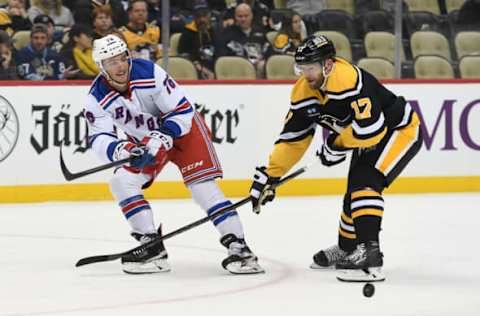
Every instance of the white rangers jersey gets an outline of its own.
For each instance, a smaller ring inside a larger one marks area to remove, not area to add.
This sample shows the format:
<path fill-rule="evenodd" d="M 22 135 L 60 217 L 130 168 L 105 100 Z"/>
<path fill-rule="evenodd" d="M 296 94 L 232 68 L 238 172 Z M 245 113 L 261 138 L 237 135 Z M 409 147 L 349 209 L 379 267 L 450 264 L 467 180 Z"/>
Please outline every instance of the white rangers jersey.
<path fill-rule="evenodd" d="M 98 76 L 94 81 L 89 92 L 85 109 L 85 116 L 88 123 L 88 139 L 90 145 L 100 158 L 106 161 L 112 161 L 113 152 L 119 141 L 117 137 L 117 128 L 121 129 L 134 142 L 138 142 L 152 130 L 158 130 L 175 138 L 185 135 L 190 132 L 194 110 L 181 87 L 160 67 L 150 61 L 139 59 L 132 59 L 132 63 L 129 83 L 127 92 L 121 93 L 112 88 L 103 76 Z"/>

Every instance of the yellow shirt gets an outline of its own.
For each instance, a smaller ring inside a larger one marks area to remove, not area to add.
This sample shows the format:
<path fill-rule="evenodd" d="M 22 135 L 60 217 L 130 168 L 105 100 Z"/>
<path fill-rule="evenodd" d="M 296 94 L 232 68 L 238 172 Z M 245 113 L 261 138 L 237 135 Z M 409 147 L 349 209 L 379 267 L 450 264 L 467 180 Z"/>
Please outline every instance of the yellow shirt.
<path fill-rule="evenodd" d="M 94 61 L 92 55 L 92 49 L 90 48 L 83 51 L 76 47 L 74 48 L 73 49 L 73 56 L 76 63 L 81 72 L 89 76 L 96 76 L 99 72 L 99 70 Z"/>

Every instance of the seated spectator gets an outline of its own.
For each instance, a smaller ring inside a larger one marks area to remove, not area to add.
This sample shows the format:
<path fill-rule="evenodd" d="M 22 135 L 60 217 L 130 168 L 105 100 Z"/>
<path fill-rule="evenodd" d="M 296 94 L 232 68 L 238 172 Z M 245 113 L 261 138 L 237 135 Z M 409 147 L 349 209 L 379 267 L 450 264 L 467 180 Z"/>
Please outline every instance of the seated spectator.
<path fill-rule="evenodd" d="M 19 79 L 16 72 L 16 68 L 12 52 L 12 45 L 10 36 L 4 31 L 0 30 L 0 80 L 14 80 Z"/>
<path fill-rule="evenodd" d="M 14 33 L 14 31 L 12 27 L 12 21 L 8 12 L 6 9 L 0 9 L 0 30 L 2 30 L 8 33 L 9 37 L 10 36 Z"/>
<path fill-rule="evenodd" d="M 30 80 L 58 80 L 70 77 L 79 71 L 74 71 L 70 68 L 66 69 L 63 60 L 59 54 L 47 47 L 48 41 L 48 31 L 46 26 L 42 24 L 34 24 L 31 30 L 29 45 L 18 51 L 15 57 L 15 61 L 17 66 L 17 72 L 20 78 Z"/>
<path fill-rule="evenodd" d="M 47 15 L 41 14 L 37 16 L 36 16 L 34 20 L 34 24 L 42 24 L 46 26 L 48 31 L 48 47 L 50 48 L 56 52 L 60 52 L 61 49 L 63 45 L 63 40 L 64 34 L 63 30 L 55 30 L 55 27 L 53 19 Z"/>
<path fill-rule="evenodd" d="M 31 0 L 31 7 L 27 10 L 30 21 L 34 22 L 35 17 L 41 14 L 47 15 L 51 17 L 57 30 L 62 30 L 71 27 L 74 23 L 73 15 L 70 10 L 66 7 L 62 5 L 62 0 Z"/>
<path fill-rule="evenodd" d="M 235 9 L 239 4 L 244 3 L 248 4 L 252 10 L 253 16 L 253 25 L 258 28 L 263 28 L 267 31 L 272 30 L 269 22 L 270 16 L 270 10 L 268 6 L 261 1 L 255 0 L 232 0 L 227 7 L 224 17 L 224 26 L 228 26 L 234 24 Z"/>
<path fill-rule="evenodd" d="M 301 16 L 308 15 L 314 15 L 327 8 L 325 0 L 287 0 L 286 5 L 287 8 L 291 9 L 296 12 L 298 12 Z"/>
<path fill-rule="evenodd" d="M 127 6 L 124 7 L 123 1 L 113 0 L 112 1 L 108 0 L 91 0 L 93 5 L 93 10 L 101 6 L 110 6 L 112 14 L 111 15 L 113 22 L 113 23 L 116 28 L 120 28 L 128 23 L 128 17 L 126 12 Z M 128 1 L 127 4 L 128 6 Z"/>
<path fill-rule="evenodd" d="M 8 0 L 8 4 L 5 8 L 10 16 L 12 23 L 12 27 L 14 31 L 30 30 L 32 24 L 28 17 L 28 15 L 25 6 L 25 0 Z"/>
<path fill-rule="evenodd" d="M 182 32 L 183 28 L 186 23 L 187 18 L 184 13 L 189 10 L 190 5 L 185 4 L 180 1 L 171 1 L 169 22 L 170 30 L 170 34 Z M 148 6 L 148 23 L 155 24 L 161 28 L 162 22 L 162 11 L 161 9 L 162 5 L 161 0 L 147 0 Z"/>
<path fill-rule="evenodd" d="M 127 45 L 131 52 L 133 57 L 143 58 L 148 60 L 155 61 L 161 56 L 161 50 L 159 46 L 160 40 L 160 28 L 157 26 L 151 25 L 147 23 L 148 12 L 146 0 L 132 0 L 127 10 L 129 23 L 125 27 L 119 28 L 125 38 Z"/>
<path fill-rule="evenodd" d="M 257 78 L 264 78 L 265 62 L 272 53 L 272 49 L 267 39 L 263 28 L 258 28 L 253 26 L 253 14 L 249 5 L 244 3 L 238 5 L 235 10 L 235 24 L 226 28 L 222 35 L 221 43 L 218 48 L 218 56 L 238 56 L 247 58 L 255 67 L 257 71 Z"/>
<path fill-rule="evenodd" d="M 61 54 L 65 61 L 67 67 L 71 66 L 72 69 L 77 69 L 80 71 L 68 79 L 91 79 L 95 78 L 99 71 L 93 59 L 92 52 L 92 35 L 90 30 L 88 27 L 81 24 L 75 24 L 69 32 L 69 39 L 68 43 L 64 45 Z"/>
<path fill-rule="evenodd" d="M 102 6 L 97 6 L 93 11 L 93 38 L 96 39 L 103 37 L 110 33 L 114 29 L 112 15 L 112 8 L 108 5 L 104 5 Z"/>
<path fill-rule="evenodd" d="M 279 54 L 283 54 L 294 55 L 297 48 L 303 40 L 307 37 L 307 33 L 306 28 L 299 14 L 295 13 L 292 15 L 285 15 L 282 21 L 280 30 L 275 39 L 273 47 L 274 52 Z"/>
<path fill-rule="evenodd" d="M 214 79 L 214 65 L 215 41 L 216 37 L 214 30 L 210 24 L 210 12 L 207 4 L 201 2 L 193 7 L 194 19 L 191 23 L 186 25 L 180 38 L 178 50 L 179 54 L 188 58 L 194 63 L 200 78 L 205 79 Z"/>

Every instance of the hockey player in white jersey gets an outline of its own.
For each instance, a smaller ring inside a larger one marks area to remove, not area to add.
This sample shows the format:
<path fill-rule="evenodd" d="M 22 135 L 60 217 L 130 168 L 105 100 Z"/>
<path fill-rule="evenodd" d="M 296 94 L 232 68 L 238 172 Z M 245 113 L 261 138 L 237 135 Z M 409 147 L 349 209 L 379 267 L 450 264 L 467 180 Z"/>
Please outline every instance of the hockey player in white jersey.
<path fill-rule="evenodd" d="M 131 58 L 125 43 L 115 35 L 108 35 L 94 42 L 93 57 L 102 73 L 94 80 L 88 96 L 85 111 L 89 129 L 89 144 L 99 157 L 106 161 L 114 161 L 132 156 L 136 157 L 132 162 L 115 171 L 110 182 L 110 189 L 132 229 L 131 235 L 142 244 L 161 236 L 161 228 L 155 229 L 152 210 L 148 202 L 144 197 L 142 190 L 150 186 L 163 167 L 170 161 L 176 165 L 182 174 L 184 182 L 190 191 L 195 202 L 210 215 L 215 212 L 232 204 L 222 193 L 214 180 L 223 174 L 210 137 L 210 133 L 203 120 L 193 108 L 183 89 L 159 66 L 149 61 Z M 223 268 L 234 274 L 250 274 L 264 272 L 255 256 L 245 242 L 243 227 L 236 211 L 232 210 L 214 219 L 213 223 L 221 235 L 220 242 L 227 248 L 228 256 L 222 263 Z M 167 260 L 167 254 L 163 243 L 154 248 L 144 248 L 141 255 L 122 257 L 122 268 L 124 272 L 133 274 L 162 272 L 171 270 Z M 117 133 L 117 127 L 127 135 L 127 139 L 120 139 Z"/>

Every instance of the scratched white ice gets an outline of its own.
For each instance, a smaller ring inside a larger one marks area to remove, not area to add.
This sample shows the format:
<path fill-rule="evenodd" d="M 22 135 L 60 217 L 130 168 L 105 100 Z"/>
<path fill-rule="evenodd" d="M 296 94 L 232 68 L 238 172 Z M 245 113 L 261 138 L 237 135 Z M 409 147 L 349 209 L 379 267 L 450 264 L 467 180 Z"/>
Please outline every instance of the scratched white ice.
<path fill-rule="evenodd" d="M 334 271 L 315 271 L 308 268 L 313 253 L 336 242 L 338 220 L 342 197 L 282 198 L 269 205 L 257 216 L 246 206 L 239 209 L 251 248 L 256 252 L 267 272 L 262 275 L 240 276 L 230 275 L 219 266 L 225 253 L 212 226 L 208 223 L 166 241 L 172 267 L 171 273 L 137 276 L 122 274 L 118 261 L 75 268 L 74 263 L 82 257 L 124 251 L 136 245 L 129 235 L 129 228 L 113 202 L 59 203 L 0 205 L 0 316 L 23 315 L 116 315 L 206 315 L 210 316 L 281 315 L 425 315 L 480 315 L 480 253 L 478 249 L 478 231 L 480 194 L 427 195 L 387 195 L 382 237 L 387 281 L 376 285 L 376 294 L 371 298 L 363 297 L 361 284 L 347 284 L 336 281 Z M 203 217 L 203 212 L 189 200 L 159 200 L 152 202 L 157 222 L 161 219 L 167 232 Z"/>

